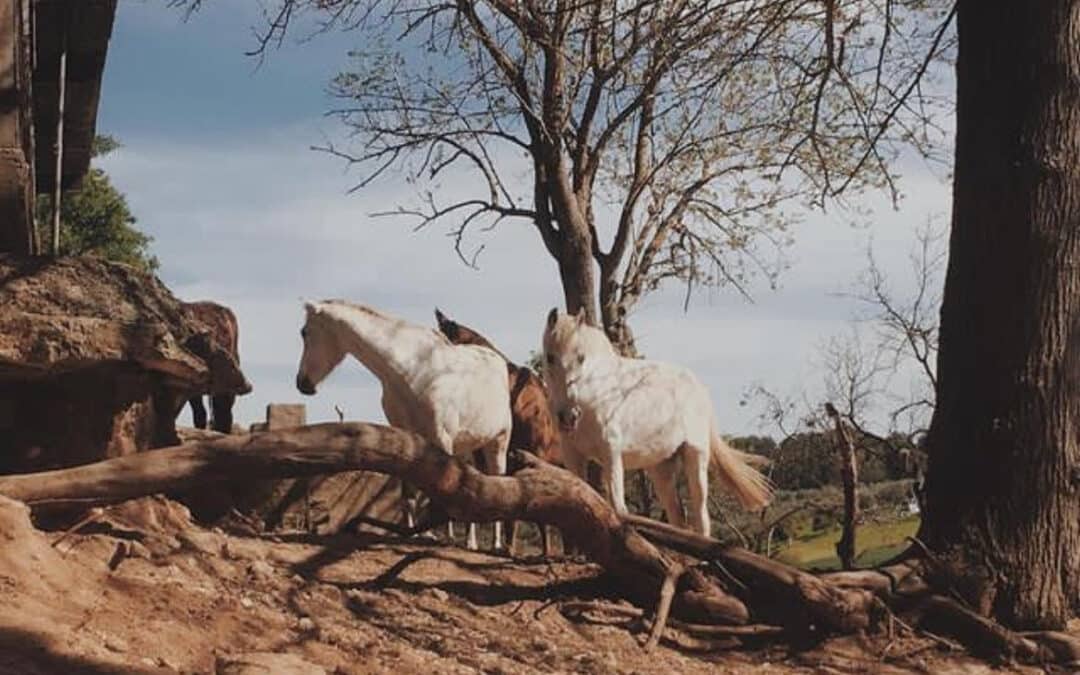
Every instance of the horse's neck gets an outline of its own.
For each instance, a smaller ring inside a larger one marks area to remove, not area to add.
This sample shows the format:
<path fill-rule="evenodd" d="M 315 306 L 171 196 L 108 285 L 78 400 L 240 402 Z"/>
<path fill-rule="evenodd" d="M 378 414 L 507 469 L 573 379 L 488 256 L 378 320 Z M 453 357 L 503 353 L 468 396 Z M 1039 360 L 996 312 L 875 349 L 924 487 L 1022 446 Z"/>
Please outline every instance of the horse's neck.
<path fill-rule="evenodd" d="M 415 370 L 422 354 L 430 350 L 439 340 L 435 333 L 400 321 L 365 312 L 358 309 L 352 309 L 341 317 L 347 329 L 344 338 L 346 349 L 383 382 L 397 381 Z"/>

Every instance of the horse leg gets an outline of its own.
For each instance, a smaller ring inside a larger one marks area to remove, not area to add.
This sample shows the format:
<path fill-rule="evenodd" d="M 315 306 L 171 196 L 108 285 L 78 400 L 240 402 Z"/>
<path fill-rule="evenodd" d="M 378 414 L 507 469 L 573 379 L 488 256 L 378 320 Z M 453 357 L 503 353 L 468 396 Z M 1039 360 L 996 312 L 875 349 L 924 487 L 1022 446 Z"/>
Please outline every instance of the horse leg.
<path fill-rule="evenodd" d="M 655 489 L 669 523 L 676 527 L 685 528 L 686 521 L 683 512 L 682 505 L 677 492 L 676 481 L 676 473 L 678 466 L 678 459 L 676 454 L 671 457 L 645 470 Z"/>
<path fill-rule="evenodd" d="M 522 536 L 521 532 L 524 524 L 522 521 L 513 521 L 511 525 L 511 539 L 509 547 L 510 556 L 515 558 L 521 556 L 522 552 Z"/>
<path fill-rule="evenodd" d="M 601 468 L 602 478 L 610 496 L 610 500 L 617 513 L 621 515 L 627 514 L 628 510 L 625 501 L 624 476 L 624 466 L 621 454 L 617 450 L 610 454 L 608 463 Z"/>
<path fill-rule="evenodd" d="M 681 450 L 685 476 L 687 480 L 690 503 L 689 512 L 692 530 L 704 536 L 711 536 L 711 524 L 707 501 L 708 483 L 709 449 L 707 445 L 704 449 L 688 444 L 684 444 Z"/>
<path fill-rule="evenodd" d="M 385 418 L 391 426 L 419 433 L 412 421 L 408 406 L 401 403 L 391 390 L 383 388 L 381 402 Z M 418 526 L 422 494 L 414 485 L 401 480 L 401 491 L 402 509 L 407 526 L 411 530 Z M 441 439 L 443 450 L 450 453 L 452 447 L 446 444 L 448 439 Z M 451 542 L 453 542 L 453 531 L 452 524 L 448 519 L 447 523 Z M 429 513 L 426 522 L 431 520 L 433 506 L 429 506 Z"/>
<path fill-rule="evenodd" d="M 211 396 L 211 402 L 212 412 L 211 423 L 213 430 L 226 434 L 232 434 L 233 418 L 232 410 L 236 396 L 229 393 Z"/>
<path fill-rule="evenodd" d="M 207 427 L 207 412 L 202 399 L 201 395 L 190 398 L 188 401 L 192 410 L 193 425 L 195 428 L 205 430 Z"/>
<path fill-rule="evenodd" d="M 542 526 L 543 557 L 550 557 L 556 554 L 556 544 L 561 542 L 561 535 L 560 531 L 557 527 L 550 525 Z"/>
<path fill-rule="evenodd" d="M 509 433 L 505 432 L 482 448 L 485 472 L 489 475 L 502 476 L 506 474 L 507 468 L 507 458 L 509 438 Z M 496 520 L 494 524 L 494 536 L 493 549 L 500 552 L 504 547 L 502 521 Z"/>

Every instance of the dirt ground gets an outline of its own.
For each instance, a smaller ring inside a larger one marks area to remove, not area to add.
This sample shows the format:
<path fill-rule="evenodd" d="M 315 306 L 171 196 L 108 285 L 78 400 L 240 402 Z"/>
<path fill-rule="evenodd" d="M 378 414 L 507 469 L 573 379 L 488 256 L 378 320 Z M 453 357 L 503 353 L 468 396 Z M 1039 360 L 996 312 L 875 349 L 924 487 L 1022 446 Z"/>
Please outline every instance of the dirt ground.
<path fill-rule="evenodd" d="M 658 673 L 943 673 L 1042 672 L 1036 669 L 994 669 L 924 637 L 843 638 L 795 652 L 779 646 L 734 650 L 728 645 L 695 643 L 673 631 L 652 654 L 643 653 L 644 627 L 609 613 L 564 614 L 559 603 L 580 600 L 615 602 L 597 567 L 581 562 L 509 559 L 423 541 L 380 537 L 240 536 L 194 526 L 185 508 L 162 498 L 146 498 L 108 509 L 102 518 L 71 536 L 34 529 L 23 504 L 0 498 L 0 673 L 275 673 Z"/>

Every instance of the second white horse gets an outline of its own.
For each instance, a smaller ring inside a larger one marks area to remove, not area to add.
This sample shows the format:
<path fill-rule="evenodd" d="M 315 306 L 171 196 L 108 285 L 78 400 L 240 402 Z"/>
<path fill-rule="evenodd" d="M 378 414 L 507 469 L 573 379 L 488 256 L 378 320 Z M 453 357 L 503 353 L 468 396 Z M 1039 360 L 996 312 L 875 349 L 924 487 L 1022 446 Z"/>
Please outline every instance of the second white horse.
<path fill-rule="evenodd" d="M 654 485 L 669 522 L 680 527 L 687 526 L 676 488 L 676 472 L 681 458 L 690 496 L 690 529 L 709 537 L 711 525 L 707 502 L 709 465 L 714 463 L 721 481 L 749 511 L 765 507 L 772 497 L 768 480 L 748 463 L 746 455 L 730 447 L 718 434 L 710 395 L 704 385 L 688 370 L 668 363 L 620 357 L 602 330 L 588 325 L 582 315 L 570 316 L 552 309 L 543 332 L 544 371 L 553 410 L 566 437 L 562 451 L 566 467 L 583 477 L 588 459 L 598 462 L 615 510 L 626 514 L 623 480 L 625 470 L 645 469 Z"/>

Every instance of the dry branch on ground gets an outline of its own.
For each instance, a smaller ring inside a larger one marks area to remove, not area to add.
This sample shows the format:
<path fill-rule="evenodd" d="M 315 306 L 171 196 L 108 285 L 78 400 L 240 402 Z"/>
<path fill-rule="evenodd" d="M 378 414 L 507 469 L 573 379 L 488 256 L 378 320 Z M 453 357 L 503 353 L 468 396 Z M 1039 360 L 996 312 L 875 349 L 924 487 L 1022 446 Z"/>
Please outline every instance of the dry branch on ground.
<path fill-rule="evenodd" d="M 815 636 L 871 630 L 894 612 L 916 609 L 928 626 L 959 639 L 984 655 L 1033 661 L 1074 660 L 1078 651 L 1075 639 L 1063 634 L 1017 634 L 934 592 L 921 577 L 919 561 L 908 561 L 885 569 L 813 575 L 739 548 L 638 516 L 620 517 L 601 496 L 574 475 L 521 453 L 514 458 L 520 468 L 507 476 L 487 476 L 408 432 L 376 424 L 350 423 L 317 425 L 255 435 L 213 438 L 77 467 L 35 474 L 0 476 L 0 494 L 26 502 L 38 513 L 116 502 L 148 494 L 178 490 L 242 475 L 250 479 L 320 474 L 359 469 L 387 473 L 412 482 L 455 518 L 478 521 L 523 520 L 560 527 L 569 543 L 605 568 L 625 596 L 649 610 L 658 609 L 647 646 L 654 645 L 664 630 L 668 588 L 672 619 L 698 625 L 747 625 L 747 630 L 732 633 L 760 638 L 763 634 Z"/>

